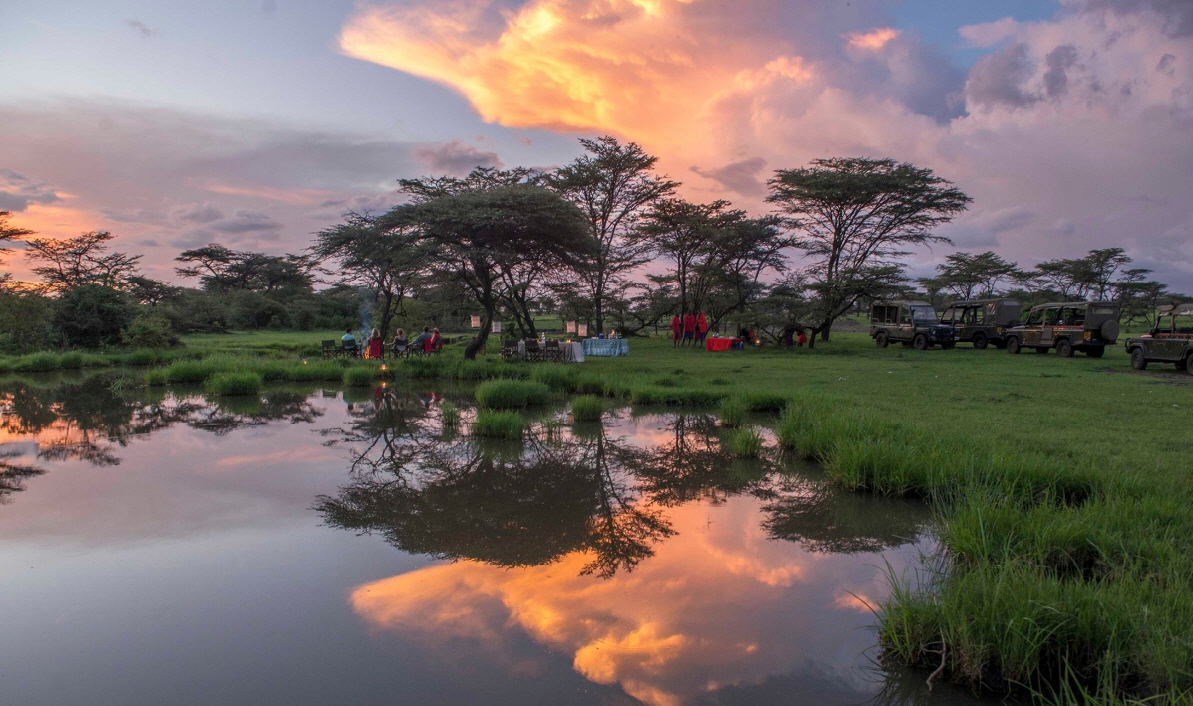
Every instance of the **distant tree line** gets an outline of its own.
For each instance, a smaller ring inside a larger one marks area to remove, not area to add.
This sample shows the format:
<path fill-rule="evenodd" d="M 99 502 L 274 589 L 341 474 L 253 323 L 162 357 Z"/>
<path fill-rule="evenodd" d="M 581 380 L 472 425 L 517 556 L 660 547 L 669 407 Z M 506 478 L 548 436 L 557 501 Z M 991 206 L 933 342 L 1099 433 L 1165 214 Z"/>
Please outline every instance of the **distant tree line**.
<path fill-rule="evenodd" d="M 801 168 L 777 170 L 767 184 L 774 213 L 756 219 L 723 199 L 701 204 L 677 196 L 678 183 L 654 172 L 657 160 L 638 145 L 607 137 L 580 140 L 585 154 L 555 170 L 478 168 L 464 177 L 431 177 L 399 180 L 403 203 L 383 213 L 346 213 L 342 223 L 319 232 L 302 253 L 278 255 L 234 250 L 216 243 L 179 253 L 176 274 L 190 286 L 177 286 L 141 275 L 140 256 L 111 251 L 112 234 L 98 230 L 68 239 L 36 238 L 32 232 L 7 225 L 11 215 L 0 211 L 0 256 L 19 240 L 38 282 L 20 283 L 0 274 L 0 348 L 14 352 L 50 346 L 172 345 L 182 333 L 247 329 L 377 328 L 388 338 L 397 327 L 463 330 L 470 315 L 480 316 L 482 325 L 464 352 L 472 358 L 484 344 L 494 321 L 518 336 L 536 336 L 544 313 L 554 317 L 551 329 L 574 319 L 593 332 L 615 330 L 626 335 L 665 329 L 672 315 L 703 310 L 714 329 L 746 325 L 775 340 L 799 329 L 827 341 L 836 321 L 880 298 L 916 295 L 941 306 L 951 300 L 995 296 L 1016 297 L 1026 304 L 1051 299 L 1111 299 L 1120 303 L 1127 321 L 1149 317 L 1160 301 L 1177 297 L 1117 247 L 1091 251 L 1083 258 L 1051 260 L 1025 270 L 992 252 L 949 254 L 934 276 L 911 280 L 904 259 L 920 247 L 949 241 L 935 230 L 966 210 L 972 199 L 930 170 L 888 159 L 820 158 Z"/>

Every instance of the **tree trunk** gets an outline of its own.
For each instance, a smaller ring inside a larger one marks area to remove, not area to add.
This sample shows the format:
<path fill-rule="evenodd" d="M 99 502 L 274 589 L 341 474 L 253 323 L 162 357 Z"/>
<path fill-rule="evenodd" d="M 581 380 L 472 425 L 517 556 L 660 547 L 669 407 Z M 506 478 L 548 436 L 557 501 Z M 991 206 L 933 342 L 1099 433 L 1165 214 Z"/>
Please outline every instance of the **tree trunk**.
<path fill-rule="evenodd" d="M 492 327 L 492 323 L 495 317 L 496 304 L 491 292 L 487 292 L 482 302 L 484 308 L 484 312 L 482 316 L 481 329 L 477 335 L 466 347 L 464 351 L 464 358 L 467 360 L 475 360 L 479 350 L 485 346 Z"/>

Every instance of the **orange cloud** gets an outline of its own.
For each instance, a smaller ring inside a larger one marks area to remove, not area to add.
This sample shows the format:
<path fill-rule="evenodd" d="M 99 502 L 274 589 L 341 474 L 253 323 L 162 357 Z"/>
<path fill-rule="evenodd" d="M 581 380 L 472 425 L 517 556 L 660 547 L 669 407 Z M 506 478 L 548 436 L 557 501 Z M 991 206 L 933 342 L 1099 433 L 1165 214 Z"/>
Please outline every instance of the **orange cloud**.
<path fill-rule="evenodd" d="M 875 51 L 882 48 L 900 35 L 899 31 L 893 28 L 879 28 L 869 32 L 848 34 L 846 37 L 849 47 L 856 49 Z"/>
<path fill-rule="evenodd" d="M 513 662 L 509 632 L 512 627 L 551 649 L 571 652 L 574 670 L 596 683 L 619 685 L 625 692 L 653 706 L 677 706 L 700 694 L 726 686 L 753 684 L 811 663 L 824 673 L 854 674 L 853 665 L 834 664 L 832 655 L 861 653 L 868 638 L 859 628 L 872 622 L 852 605 L 834 605 L 836 593 L 883 590 L 872 556 L 836 556 L 807 553 L 794 544 L 769 540 L 758 526 L 759 500 L 738 496 L 719 507 L 697 503 L 673 509 L 669 518 L 680 534 L 656 547 L 657 554 L 633 571 L 606 580 L 578 574 L 590 558 L 577 553 L 551 565 L 512 570 L 470 562 L 436 565 L 360 586 L 350 593 L 350 605 L 370 626 L 421 639 L 432 648 L 458 638 L 471 638 L 481 649 L 507 663 Z"/>
<path fill-rule="evenodd" d="M 265 187 L 238 187 L 217 184 L 205 186 L 207 191 L 223 194 L 249 196 L 277 201 L 292 205 L 300 205 L 316 203 L 334 196 L 335 192 L 312 189 L 281 189 Z"/>

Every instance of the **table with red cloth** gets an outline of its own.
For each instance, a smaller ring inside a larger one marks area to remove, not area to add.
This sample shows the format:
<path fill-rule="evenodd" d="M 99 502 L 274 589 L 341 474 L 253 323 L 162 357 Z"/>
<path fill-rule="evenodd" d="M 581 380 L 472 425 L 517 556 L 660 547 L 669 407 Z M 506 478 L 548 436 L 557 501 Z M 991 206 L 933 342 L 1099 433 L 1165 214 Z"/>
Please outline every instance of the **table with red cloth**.
<path fill-rule="evenodd" d="M 740 340 L 736 338 L 708 338 L 706 341 L 706 350 L 711 352 L 726 351 L 731 350 L 733 344 Z"/>

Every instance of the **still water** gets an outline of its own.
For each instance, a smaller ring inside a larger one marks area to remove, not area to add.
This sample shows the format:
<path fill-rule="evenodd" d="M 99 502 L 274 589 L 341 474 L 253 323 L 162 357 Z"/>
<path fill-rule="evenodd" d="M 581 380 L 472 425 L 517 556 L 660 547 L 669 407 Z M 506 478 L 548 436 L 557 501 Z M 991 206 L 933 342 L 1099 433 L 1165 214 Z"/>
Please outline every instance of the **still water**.
<path fill-rule="evenodd" d="M 897 704 L 926 702 L 922 674 L 880 669 L 872 607 L 886 595 L 886 571 L 909 571 L 931 547 L 931 515 L 923 506 L 836 492 L 812 469 L 769 452 L 762 460 L 733 460 L 721 452 L 717 419 L 701 413 L 615 411 L 605 424 L 571 424 L 564 408 L 540 411 L 523 443 L 482 441 L 468 436 L 470 395 L 425 385 L 357 390 L 274 389 L 251 401 L 137 389 L 105 376 L 86 379 L 0 380 L 0 701 L 1 705 L 302 704 Z M 439 414 L 444 397 L 462 407 L 463 423 L 445 429 Z M 931 704 L 971 703 L 968 695 L 938 686 Z"/>

